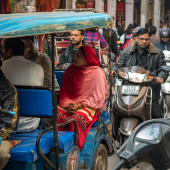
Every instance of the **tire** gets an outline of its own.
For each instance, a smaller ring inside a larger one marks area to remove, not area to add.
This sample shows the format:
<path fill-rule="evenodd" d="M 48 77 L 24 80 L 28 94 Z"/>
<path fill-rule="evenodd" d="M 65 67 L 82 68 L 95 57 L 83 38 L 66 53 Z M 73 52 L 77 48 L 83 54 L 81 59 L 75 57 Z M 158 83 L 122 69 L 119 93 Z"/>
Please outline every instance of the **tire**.
<path fill-rule="evenodd" d="M 168 94 L 163 95 L 165 96 L 165 102 L 167 106 L 168 110 L 169 113 L 170 109 L 170 95 Z"/>
<path fill-rule="evenodd" d="M 106 148 L 103 144 L 100 143 L 98 146 L 98 147 L 96 151 L 94 159 L 93 166 L 92 170 L 107 170 L 108 164 L 108 156 Z"/>

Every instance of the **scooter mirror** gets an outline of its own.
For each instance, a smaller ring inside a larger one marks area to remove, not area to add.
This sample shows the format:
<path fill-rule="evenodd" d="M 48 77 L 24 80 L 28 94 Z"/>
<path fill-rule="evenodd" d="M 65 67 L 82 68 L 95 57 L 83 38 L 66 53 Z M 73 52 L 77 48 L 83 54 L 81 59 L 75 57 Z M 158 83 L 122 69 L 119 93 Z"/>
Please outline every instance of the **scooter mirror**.
<path fill-rule="evenodd" d="M 170 72 L 170 66 L 162 66 L 161 69 L 165 72 Z"/>

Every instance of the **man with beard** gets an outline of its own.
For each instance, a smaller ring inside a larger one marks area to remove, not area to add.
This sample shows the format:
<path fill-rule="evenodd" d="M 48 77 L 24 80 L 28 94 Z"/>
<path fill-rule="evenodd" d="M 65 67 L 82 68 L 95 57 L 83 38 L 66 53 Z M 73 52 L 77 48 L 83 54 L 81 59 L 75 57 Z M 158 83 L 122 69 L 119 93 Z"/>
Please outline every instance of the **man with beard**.
<path fill-rule="evenodd" d="M 38 52 L 35 50 L 33 42 L 34 41 L 34 37 L 26 37 L 22 38 L 22 39 L 25 45 L 25 49 L 24 56 L 26 59 L 31 60 L 31 61 L 40 65 L 41 65 L 44 71 L 44 79 L 43 86 L 45 86 L 49 88 L 53 87 L 52 86 L 52 64 L 51 59 L 46 55 L 48 54 Z M 59 89 L 59 86 L 57 81 L 55 77 L 55 86 L 56 90 Z"/>
<path fill-rule="evenodd" d="M 25 45 L 25 48 L 24 57 L 29 60 L 35 63 L 41 65 L 44 71 L 44 77 L 43 86 L 50 88 L 52 88 L 52 63 L 51 59 L 46 55 L 48 54 L 38 52 L 35 50 L 33 42 L 34 42 L 34 37 L 24 37 L 22 39 Z M 48 118 L 41 118 L 40 126 L 43 130 L 51 125 L 51 120 Z M 55 85 L 54 83 L 54 86 L 56 91 L 58 91 L 60 88 L 55 76 L 54 74 Z"/>
<path fill-rule="evenodd" d="M 64 68 L 64 64 L 69 63 L 73 63 L 73 58 L 75 55 L 79 47 L 82 47 L 80 46 L 85 45 L 84 40 L 83 42 L 84 36 L 84 31 L 82 30 L 72 30 L 70 34 L 71 42 L 70 46 L 66 48 L 63 55 L 62 56 L 60 63 L 58 64 L 59 68 Z"/>
<path fill-rule="evenodd" d="M 137 33 L 136 41 L 133 45 L 126 48 L 122 51 L 119 61 L 112 67 L 112 74 L 114 74 L 118 69 L 118 68 L 135 66 L 139 66 L 143 68 L 152 72 L 161 68 L 161 66 L 166 65 L 165 60 L 165 58 L 163 52 L 155 47 L 151 42 L 150 44 L 150 34 L 147 28 L 141 28 Z M 166 81 L 167 77 L 168 77 L 168 73 L 166 73 L 161 70 L 155 73 L 157 74 L 155 78 L 156 82 L 156 84 L 151 84 L 152 92 L 152 117 L 155 118 L 160 118 L 163 116 L 160 109 L 159 104 L 160 92 L 161 88 L 161 84 Z"/>

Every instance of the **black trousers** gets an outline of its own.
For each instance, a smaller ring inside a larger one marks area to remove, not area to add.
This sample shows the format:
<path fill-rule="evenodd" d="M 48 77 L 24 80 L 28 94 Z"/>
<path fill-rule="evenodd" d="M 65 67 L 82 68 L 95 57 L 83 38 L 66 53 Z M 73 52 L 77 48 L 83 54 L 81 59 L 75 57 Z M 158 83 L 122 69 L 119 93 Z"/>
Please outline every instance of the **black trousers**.
<path fill-rule="evenodd" d="M 163 114 L 160 108 L 159 100 L 152 100 L 152 118 L 156 119 L 159 118 L 163 118 Z"/>

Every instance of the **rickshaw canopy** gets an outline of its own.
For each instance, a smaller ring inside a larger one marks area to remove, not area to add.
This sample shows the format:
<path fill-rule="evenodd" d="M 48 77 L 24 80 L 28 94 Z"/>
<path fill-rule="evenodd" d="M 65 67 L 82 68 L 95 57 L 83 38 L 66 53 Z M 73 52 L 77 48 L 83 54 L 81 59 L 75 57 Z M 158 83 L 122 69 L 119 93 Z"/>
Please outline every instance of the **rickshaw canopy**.
<path fill-rule="evenodd" d="M 47 34 L 63 32 L 70 32 L 71 30 L 80 29 L 85 29 L 94 27 L 101 28 L 105 28 L 113 25 L 113 21 L 111 16 L 105 13 L 86 12 L 64 11 L 59 11 L 57 12 L 46 12 L 28 13 L 6 14 L 0 15 L 0 27 L 1 29 L 0 34 L 0 38 L 20 37 L 27 36 L 43 34 Z"/>

